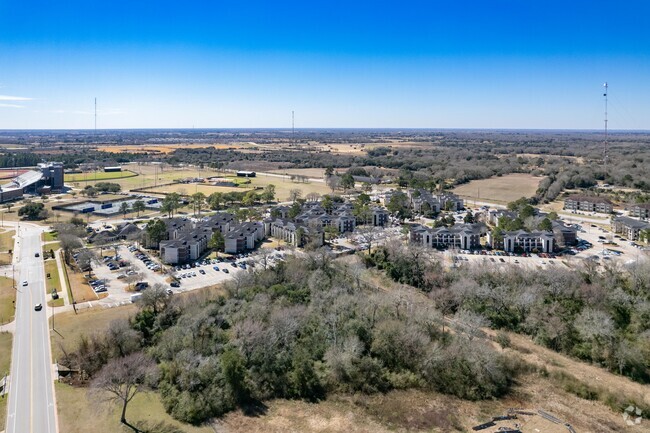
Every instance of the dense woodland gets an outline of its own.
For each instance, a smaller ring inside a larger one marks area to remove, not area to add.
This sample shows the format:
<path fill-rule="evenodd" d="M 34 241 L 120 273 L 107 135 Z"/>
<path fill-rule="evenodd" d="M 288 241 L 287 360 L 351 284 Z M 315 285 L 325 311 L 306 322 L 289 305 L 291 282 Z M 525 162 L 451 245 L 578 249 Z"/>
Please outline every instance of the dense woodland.
<path fill-rule="evenodd" d="M 587 265 L 579 271 L 538 272 L 510 269 L 506 272 L 485 265 L 445 272 L 427 251 L 395 244 L 379 250 L 367 258 L 367 265 L 378 267 L 403 285 L 386 291 L 367 281 L 366 265 L 354 260 L 334 260 L 324 251 L 314 251 L 301 258 L 293 257 L 276 267 L 238 274 L 227 286 L 227 296 L 213 297 L 193 293 L 184 298 L 167 295 L 161 286 L 144 291 L 138 314 L 130 320 L 113 322 L 105 333 L 87 336 L 64 350 L 63 364 L 83 372 L 84 383 L 100 388 L 124 358 L 138 356 L 142 365 L 151 364 L 148 386 L 158 390 L 167 411 L 178 420 L 198 424 L 238 408 L 254 412 L 263 409 L 265 401 L 275 398 L 293 398 L 317 401 L 332 393 L 380 393 L 395 389 L 433 390 L 471 400 L 497 398 L 508 393 L 519 374 L 528 367 L 496 351 L 483 334 L 482 328 L 506 329 L 530 335 L 541 344 L 647 384 L 650 380 L 650 271 L 647 265 L 634 265 L 627 269 L 607 268 L 602 274 Z"/>

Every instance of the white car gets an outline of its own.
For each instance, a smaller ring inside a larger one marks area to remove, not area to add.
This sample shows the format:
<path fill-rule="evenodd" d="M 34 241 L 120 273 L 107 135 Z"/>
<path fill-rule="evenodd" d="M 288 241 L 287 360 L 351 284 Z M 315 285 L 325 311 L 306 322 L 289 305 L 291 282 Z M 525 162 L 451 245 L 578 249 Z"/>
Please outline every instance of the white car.
<path fill-rule="evenodd" d="M 28 284 L 27 280 L 23 280 L 25 281 L 22 281 L 22 286 L 27 286 Z"/>

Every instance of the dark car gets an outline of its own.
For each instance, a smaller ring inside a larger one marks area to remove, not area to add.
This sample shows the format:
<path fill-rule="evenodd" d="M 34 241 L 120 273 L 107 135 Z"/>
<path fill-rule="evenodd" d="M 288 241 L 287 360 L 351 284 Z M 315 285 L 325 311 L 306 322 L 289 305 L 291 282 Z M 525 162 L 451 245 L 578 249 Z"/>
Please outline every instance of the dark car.
<path fill-rule="evenodd" d="M 172 287 L 176 287 L 174 288 L 180 287 L 180 282 L 176 281 L 174 281 L 170 283 L 171 288 Z"/>
<path fill-rule="evenodd" d="M 223 268 L 222 271 L 225 273 L 229 273 L 229 270 L 227 268 Z"/>
<path fill-rule="evenodd" d="M 36 304 L 34 308 L 36 312 L 37 311 L 41 311 L 42 309 L 42 304 L 38 303 L 40 304 Z"/>
<path fill-rule="evenodd" d="M 37 251 L 37 253 L 35 253 L 35 257 L 40 257 L 40 255 Z"/>

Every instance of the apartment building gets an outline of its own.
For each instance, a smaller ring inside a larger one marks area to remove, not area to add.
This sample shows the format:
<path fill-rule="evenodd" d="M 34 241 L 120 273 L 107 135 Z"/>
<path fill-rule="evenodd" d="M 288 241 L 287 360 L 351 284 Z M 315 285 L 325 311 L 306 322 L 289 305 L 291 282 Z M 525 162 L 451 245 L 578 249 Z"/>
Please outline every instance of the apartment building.
<path fill-rule="evenodd" d="M 256 243 L 264 239 L 265 232 L 263 223 L 257 222 L 246 222 L 232 226 L 232 230 L 226 233 L 224 251 L 230 254 L 238 254 L 247 250 L 251 250 L 255 248 Z"/>
<path fill-rule="evenodd" d="M 644 220 L 650 219 L 650 203 L 644 203 L 640 204 L 636 204 L 631 206 L 629 212 L 630 216 Z"/>
<path fill-rule="evenodd" d="M 420 225 L 415 225 L 411 227 L 410 236 L 411 243 L 434 248 L 449 248 L 470 249 L 481 248 L 480 239 L 487 231 L 485 225 L 479 223 L 475 224 L 460 224 L 449 227 L 430 228 Z"/>
<path fill-rule="evenodd" d="M 650 229 L 650 223 L 643 221 L 627 217 L 622 216 L 620 217 L 615 217 L 612 221 L 612 228 L 615 233 L 620 234 L 630 241 L 635 241 L 639 239 L 639 235 L 641 231 Z"/>
<path fill-rule="evenodd" d="M 605 198 L 596 196 L 572 195 L 565 199 L 564 206 L 565 210 L 575 211 L 580 210 L 580 211 L 604 213 L 613 213 L 613 203 L 609 200 Z"/>
<path fill-rule="evenodd" d="M 317 247 L 322 246 L 325 240 L 324 233 L 321 227 L 316 224 L 307 225 L 284 219 L 268 219 L 264 221 L 265 234 L 285 242 L 296 247 L 301 247 L 309 243 Z"/>
<path fill-rule="evenodd" d="M 552 252 L 554 248 L 555 240 L 553 232 L 547 231 L 540 231 L 528 232 L 524 230 L 517 230 L 519 231 L 505 232 L 503 241 L 504 247 L 504 251 L 511 252 L 519 251 L 520 250 L 524 252 L 531 252 L 535 251 L 540 252 Z"/>

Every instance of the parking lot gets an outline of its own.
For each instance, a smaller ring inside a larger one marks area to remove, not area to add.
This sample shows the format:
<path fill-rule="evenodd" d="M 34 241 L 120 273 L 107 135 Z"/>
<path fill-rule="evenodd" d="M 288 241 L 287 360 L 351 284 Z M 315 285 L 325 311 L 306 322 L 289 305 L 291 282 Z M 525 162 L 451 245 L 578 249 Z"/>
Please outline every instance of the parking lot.
<path fill-rule="evenodd" d="M 256 266 L 265 261 L 261 254 L 256 252 L 237 256 L 233 258 L 206 259 L 182 266 L 172 266 L 164 265 L 155 257 L 146 250 L 122 245 L 117 248 L 118 255 L 117 260 L 114 255 L 109 259 L 103 259 L 93 266 L 97 282 L 94 287 L 103 287 L 99 290 L 109 295 L 97 302 L 103 306 L 115 306 L 133 302 L 131 296 L 136 294 L 135 287 L 136 282 L 146 282 L 150 287 L 157 284 L 161 284 L 175 293 L 185 292 L 222 283 L 233 278 L 236 274 Z M 274 252 L 266 259 L 267 265 L 271 266 L 284 258 L 284 252 Z M 119 265 L 109 268 L 109 264 L 120 262 L 127 265 L 120 267 Z"/>

